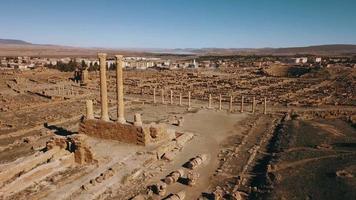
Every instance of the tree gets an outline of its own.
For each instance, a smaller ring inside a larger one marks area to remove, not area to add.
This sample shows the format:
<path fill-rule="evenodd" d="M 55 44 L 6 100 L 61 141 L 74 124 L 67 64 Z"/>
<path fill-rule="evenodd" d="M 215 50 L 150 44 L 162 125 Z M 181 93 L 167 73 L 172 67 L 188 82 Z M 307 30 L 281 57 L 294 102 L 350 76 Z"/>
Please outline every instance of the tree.
<path fill-rule="evenodd" d="M 95 71 L 99 70 L 99 66 L 96 62 L 93 64 L 91 63 L 88 70 L 91 71 Z"/>
<path fill-rule="evenodd" d="M 84 69 L 86 69 L 88 67 L 84 60 L 82 60 L 81 64 L 81 68 Z"/>

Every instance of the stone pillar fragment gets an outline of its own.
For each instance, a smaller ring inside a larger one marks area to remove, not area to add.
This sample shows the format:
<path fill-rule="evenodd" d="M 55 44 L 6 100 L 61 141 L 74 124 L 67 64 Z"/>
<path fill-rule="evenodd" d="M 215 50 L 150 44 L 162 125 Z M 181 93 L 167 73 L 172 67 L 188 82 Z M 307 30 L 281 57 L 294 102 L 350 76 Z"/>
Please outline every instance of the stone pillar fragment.
<path fill-rule="evenodd" d="M 173 92 L 174 91 L 170 90 L 170 104 L 173 105 Z"/>
<path fill-rule="evenodd" d="M 232 109 L 233 105 L 232 106 L 233 102 L 233 98 L 234 97 L 230 96 L 230 101 L 229 108 L 229 112 L 232 112 L 233 111 L 233 107 Z"/>
<path fill-rule="evenodd" d="M 156 88 L 153 88 L 153 102 L 155 105 L 156 101 Z"/>
<path fill-rule="evenodd" d="M 124 100 L 123 81 L 123 56 L 121 55 L 117 55 L 115 56 L 116 60 L 116 78 L 117 96 L 117 122 L 122 123 L 126 123 L 126 121 L 124 115 Z"/>
<path fill-rule="evenodd" d="M 164 89 L 161 89 L 161 103 L 164 104 L 165 104 L 164 93 Z"/>
<path fill-rule="evenodd" d="M 188 95 L 188 109 L 192 108 L 191 107 L 191 93 L 189 90 Z"/>
<path fill-rule="evenodd" d="M 262 113 L 267 114 L 267 99 L 268 98 L 264 97 L 264 112 Z"/>
<path fill-rule="evenodd" d="M 255 105 L 256 107 L 255 97 L 253 97 L 252 104 L 252 113 L 255 113 Z"/>
<path fill-rule="evenodd" d="M 107 89 L 106 70 L 106 58 L 107 54 L 105 53 L 98 53 L 98 56 L 100 64 L 100 87 L 101 105 L 101 119 L 105 121 L 109 121 L 108 108 L 107 93 Z"/>
<path fill-rule="evenodd" d="M 86 67 L 82 72 L 81 77 L 81 83 L 82 85 L 86 85 L 89 81 L 89 73 Z"/>
<path fill-rule="evenodd" d="M 142 126 L 142 122 L 141 115 L 140 113 L 136 113 L 134 116 L 134 126 Z"/>
<path fill-rule="evenodd" d="M 244 96 L 242 96 L 241 99 L 241 105 L 240 112 L 243 113 L 244 111 Z"/>
<path fill-rule="evenodd" d="M 86 118 L 89 119 L 94 119 L 93 106 L 93 101 L 91 100 L 86 100 Z"/>
<path fill-rule="evenodd" d="M 209 100 L 208 107 L 209 109 L 212 108 L 212 96 L 213 95 L 209 94 Z"/>
<path fill-rule="evenodd" d="M 172 172 L 167 176 L 166 177 L 164 180 L 164 182 L 168 184 L 169 185 L 177 182 L 179 179 L 180 178 L 184 176 L 184 171 L 183 169 L 179 169 L 177 170 Z"/>
<path fill-rule="evenodd" d="M 222 110 L 222 95 L 220 93 L 219 98 L 219 110 Z"/>
<path fill-rule="evenodd" d="M 179 106 L 182 106 L 182 93 L 180 93 L 179 96 Z"/>

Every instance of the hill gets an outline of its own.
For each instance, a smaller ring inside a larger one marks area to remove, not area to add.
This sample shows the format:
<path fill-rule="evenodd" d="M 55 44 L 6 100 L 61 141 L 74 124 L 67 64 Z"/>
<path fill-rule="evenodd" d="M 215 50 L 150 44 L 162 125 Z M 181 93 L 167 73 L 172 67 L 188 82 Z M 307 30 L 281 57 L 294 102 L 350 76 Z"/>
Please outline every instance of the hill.
<path fill-rule="evenodd" d="M 21 40 L 11 39 L 0 39 L 0 44 L 8 44 L 12 45 L 10 44 L 19 45 L 31 45 L 31 43 Z"/>
<path fill-rule="evenodd" d="M 331 55 L 335 54 L 339 55 L 346 54 L 356 54 L 356 45 L 342 44 L 336 44 L 332 45 L 322 45 L 316 46 L 300 47 L 282 48 L 269 50 L 271 51 L 275 54 L 324 54 Z"/>
<path fill-rule="evenodd" d="M 124 48 L 126 49 L 93 48 L 73 47 L 69 46 L 53 45 L 33 44 L 22 40 L 8 39 L 0 39 L 0 56 L 96 56 L 97 51 L 104 51 L 110 54 L 120 53 L 125 55 L 162 54 L 186 54 L 209 55 L 294 55 L 301 54 L 324 55 L 332 55 L 336 56 L 343 55 L 356 55 L 356 45 L 348 44 L 320 45 L 316 46 L 299 47 L 277 48 L 199 48 L 168 49 L 150 48 L 136 48 L 132 49 Z"/>
<path fill-rule="evenodd" d="M 248 55 L 252 54 L 259 55 L 292 55 L 301 54 L 324 55 L 343 55 L 356 54 L 356 45 L 348 44 L 333 44 L 329 45 L 322 45 L 302 47 L 275 48 L 211 48 L 195 49 L 191 52 L 202 54 L 234 55 L 232 54 Z"/>

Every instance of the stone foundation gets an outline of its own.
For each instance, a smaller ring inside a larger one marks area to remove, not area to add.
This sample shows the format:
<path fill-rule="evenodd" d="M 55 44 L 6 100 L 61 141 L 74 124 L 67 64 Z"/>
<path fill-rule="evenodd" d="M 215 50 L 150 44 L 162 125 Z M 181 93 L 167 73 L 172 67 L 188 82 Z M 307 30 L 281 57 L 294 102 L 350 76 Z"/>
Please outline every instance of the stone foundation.
<path fill-rule="evenodd" d="M 87 145 L 87 136 L 82 134 L 78 134 L 76 135 L 67 137 L 63 137 L 57 136 L 50 139 L 46 144 L 46 150 L 50 150 L 56 148 L 69 151 L 70 152 L 74 153 L 74 159 L 75 163 L 82 165 L 85 164 L 92 164 L 97 162 L 98 161 L 94 158 L 95 156 L 91 149 L 91 147 Z"/>
<path fill-rule="evenodd" d="M 84 119 L 80 124 L 79 133 L 98 138 L 105 139 L 114 140 L 126 143 L 140 145 L 146 145 L 150 143 L 154 143 L 170 137 L 166 128 L 163 124 L 145 124 L 142 126 L 135 126 L 131 124 L 123 124 L 115 122 L 99 120 L 94 119 L 92 120 L 88 119 Z"/>
<path fill-rule="evenodd" d="M 113 122 L 105 122 L 107 121 L 92 119 L 94 120 L 86 119 L 85 120 L 84 119 L 80 125 L 79 132 L 79 133 L 98 138 L 105 139 L 121 141 L 121 142 L 141 145 L 145 145 L 145 141 L 142 137 L 142 127 L 138 127 L 128 124 L 124 124 Z"/>

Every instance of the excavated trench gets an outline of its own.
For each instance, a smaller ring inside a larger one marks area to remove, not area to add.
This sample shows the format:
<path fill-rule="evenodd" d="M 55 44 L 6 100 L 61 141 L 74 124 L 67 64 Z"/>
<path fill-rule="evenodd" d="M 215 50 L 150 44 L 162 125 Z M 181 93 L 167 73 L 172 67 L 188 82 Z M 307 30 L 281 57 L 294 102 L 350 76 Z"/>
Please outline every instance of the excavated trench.
<path fill-rule="evenodd" d="M 259 199 L 265 199 L 266 195 L 270 192 L 273 186 L 274 182 L 276 178 L 274 174 L 268 172 L 268 168 L 273 160 L 277 159 L 277 153 L 282 151 L 286 147 L 287 147 L 289 142 L 292 138 L 291 134 L 287 134 L 284 130 L 286 125 L 285 122 L 285 116 L 278 125 L 277 124 L 274 130 L 273 135 L 267 144 L 265 148 L 265 154 L 261 158 L 256 161 L 256 165 L 252 169 L 252 174 L 256 175 L 251 179 L 250 184 L 251 188 L 256 188 L 251 191 L 248 199 L 254 200 Z"/>
<path fill-rule="evenodd" d="M 354 199 L 355 196 L 354 191 L 356 185 L 355 178 L 356 171 L 355 152 L 355 142 L 356 144 L 355 130 L 351 125 L 344 121 L 337 119 L 330 120 L 317 118 L 308 120 L 304 119 L 295 119 L 291 120 L 284 118 L 276 127 L 272 137 L 264 149 L 265 153 L 257 160 L 255 165 L 252 170 L 253 177 L 249 183 L 251 187 L 251 191 L 248 199 L 322 199 Z"/>

